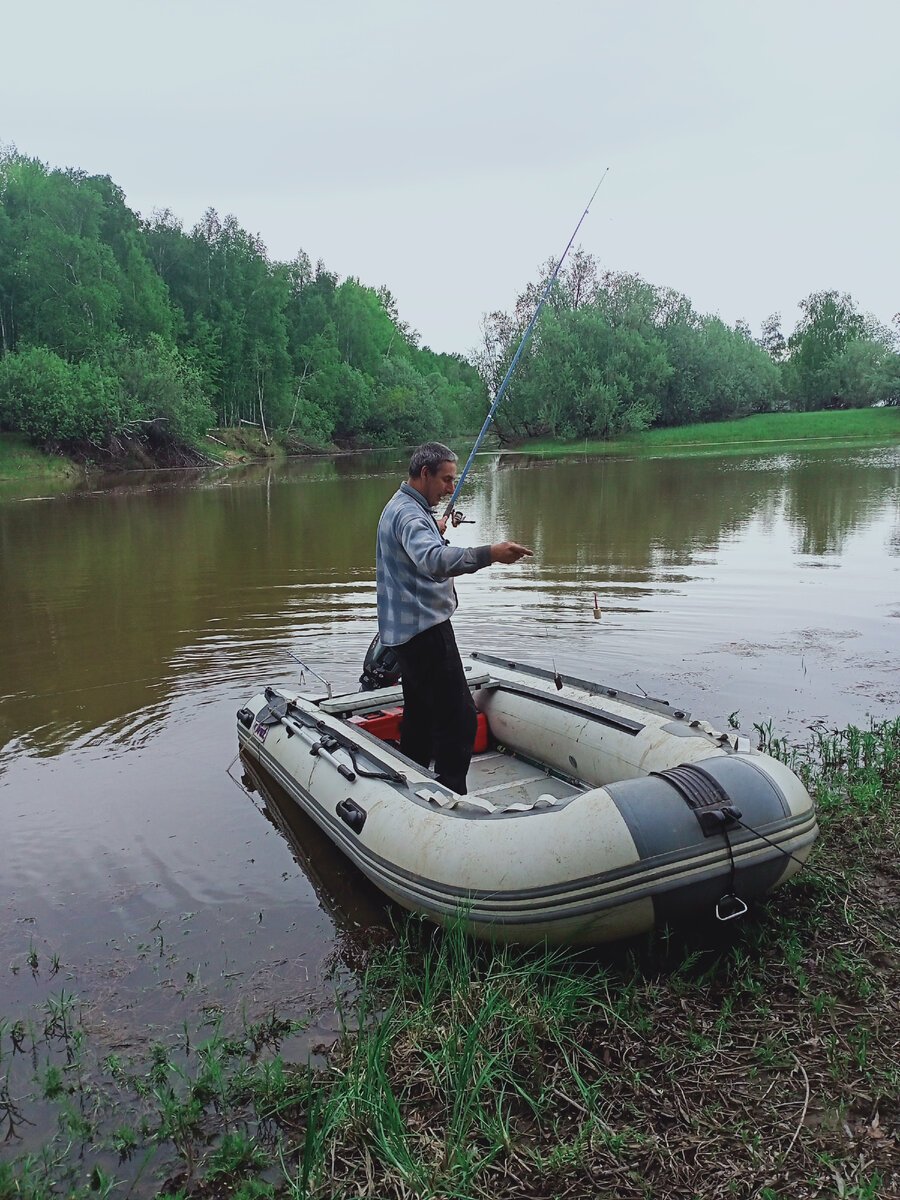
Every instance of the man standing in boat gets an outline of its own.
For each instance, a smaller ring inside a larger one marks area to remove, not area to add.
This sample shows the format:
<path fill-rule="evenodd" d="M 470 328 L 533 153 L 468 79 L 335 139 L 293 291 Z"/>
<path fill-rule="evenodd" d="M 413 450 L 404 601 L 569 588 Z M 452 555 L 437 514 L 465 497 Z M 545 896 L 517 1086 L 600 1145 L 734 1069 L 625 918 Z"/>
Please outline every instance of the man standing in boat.
<path fill-rule="evenodd" d="M 380 642 L 394 651 L 400 666 L 404 705 L 400 750 L 414 761 L 428 768 L 433 757 L 438 781 L 463 795 L 477 727 L 477 714 L 462 665 L 450 619 L 458 604 L 453 578 L 498 563 L 513 564 L 533 551 L 512 541 L 467 548 L 451 547 L 444 538 L 448 517 L 437 518 L 432 511 L 442 498 L 454 495 L 457 455 L 442 443 L 426 443 L 416 448 L 410 459 L 409 476 L 386 505 L 379 520 L 376 551 L 377 604 Z"/>

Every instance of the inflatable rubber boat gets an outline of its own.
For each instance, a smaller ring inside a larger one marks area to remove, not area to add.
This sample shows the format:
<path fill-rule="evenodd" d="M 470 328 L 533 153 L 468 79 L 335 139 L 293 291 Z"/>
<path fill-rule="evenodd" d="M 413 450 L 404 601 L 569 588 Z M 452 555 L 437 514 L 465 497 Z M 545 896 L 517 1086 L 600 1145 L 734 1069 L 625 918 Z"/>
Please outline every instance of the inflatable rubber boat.
<path fill-rule="evenodd" d="M 667 703 L 478 652 L 464 662 L 480 718 L 466 795 L 455 794 L 398 750 L 403 695 L 400 686 L 320 698 L 267 687 L 236 714 L 241 756 L 267 773 L 373 883 L 396 902 L 441 924 L 461 918 L 475 936 L 506 941 L 592 944 L 615 940 L 706 914 L 730 921 L 800 870 L 818 833 L 814 805 L 800 780 L 785 764 L 751 747 L 748 738 L 718 731 Z"/>

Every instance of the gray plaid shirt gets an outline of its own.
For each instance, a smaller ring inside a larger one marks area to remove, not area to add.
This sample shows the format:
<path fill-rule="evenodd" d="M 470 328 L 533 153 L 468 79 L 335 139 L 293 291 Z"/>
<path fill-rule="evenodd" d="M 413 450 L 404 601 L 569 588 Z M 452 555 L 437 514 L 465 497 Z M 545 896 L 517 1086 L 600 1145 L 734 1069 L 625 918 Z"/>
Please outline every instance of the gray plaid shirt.
<path fill-rule="evenodd" d="M 402 645 L 417 634 L 449 618 L 458 606 L 453 576 L 474 572 L 490 564 L 490 545 L 467 548 L 449 546 L 440 534 L 434 517 L 424 497 L 404 482 L 385 507 L 378 524 L 376 551 L 377 606 L 380 639 L 385 646 Z"/>

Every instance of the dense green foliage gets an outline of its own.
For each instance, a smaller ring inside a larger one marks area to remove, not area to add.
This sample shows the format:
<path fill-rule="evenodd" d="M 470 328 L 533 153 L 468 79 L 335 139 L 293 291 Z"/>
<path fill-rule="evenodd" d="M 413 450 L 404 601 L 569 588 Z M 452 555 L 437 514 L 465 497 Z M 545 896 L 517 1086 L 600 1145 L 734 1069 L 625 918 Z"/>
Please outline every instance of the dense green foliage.
<path fill-rule="evenodd" d="M 477 364 L 420 347 L 418 334 L 401 320 L 392 293 L 338 277 L 300 251 L 291 263 L 272 262 L 261 240 L 211 209 L 189 233 L 168 210 L 144 221 L 126 206 L 123 193 L 108 177 L 50 168 L 11 149 L 0 149 L 0 429 L 24 433 L 38 443 L 88 444 L 113 452 L 124 443 L 197 444 L 211 426 L 259 425 L 266 441 L 274 430 L 294 444 L 387 445 L 455 435 L 479 427 L 542 295 L 554 264 L 520 296 L 513 315 L 493 313 L 484 322 L 484 345 Z M 656 427 L 670 427 L 788 409 L 861 406 L 900 398 L 900 360 L 895 332 L 858 313 L 851 297 L 833 291 L 813 294 L 802 302 L 798 328 L 785 340 L 777 313 L 766 321 L 758 340 L 742 322 L 732 328 L 717 317 L 698 315 L 686 297 L 628 274 L 600 273 L 592 257 L 576 250 L 556 281 L 495 419 L 501 437 L 608 438 Z"/>
<path fill-rule="evenodd" d="M 848 295 L 830 291 L 812 294 L 800 304 L 803 315 L 797 328 L 788 340 L 789 355 L 784 368 L 785 389 L 795 409 L 806 410 L 819 408 L 830 400 L 848 407 L 858 407 L 900 397 L 900 357 L 896 352 L 896 339 L 891 331 L 882 327 L 872 318 L 861 315 Z"/>
<path fill-rule="evenodd" d="M 777 313 L 767 319 L 757 340 L 743 322 L 729 328 L 719 317 L 696 314 L 688 298 L 670 289 L 655 287 L 633 274 L 600 273 L 592 257 L 577 251 L 556 280 L 495 418 L 503 437 L 611 438 L 648 429 L 722 420 L 766 412 L 864 406 L 900 398 L 900 362 L 896 333 L 859 314 L 850 298 L 834 292 L 816 293 L 801 303 L 802 318 L 795 332 L 785 342 Z M 514 314 L 494 313 L 486 320 L 480 366 L 493 389 L 500 385 L 553 270 L 553 262 L 546 264 L 543 279 L 520 295 Z"/>
<path fill-rule="evenodd" d="M 190 233 L 167 211 L 144 222 L 126 206 L 122 192 L 109 178 L 53 169 L 11 151 L 0 152 L 0 428 L 25 433 L 38 442 L 89 443 L 107 450 L 123 439 L 189 443 L 203 437 L 209 427 L 251 422 L 313 444 L 389 444 L 451 434 L 480 424 L 487 399 L 478 373 L 464 359 L 418 347 L 418 335 L 400 320 L 392 294 L 338 278 L 300 252 L 289 265 L 271 261 L 263 244 L 228 217 L 222 221 L 211 209 Z"/>

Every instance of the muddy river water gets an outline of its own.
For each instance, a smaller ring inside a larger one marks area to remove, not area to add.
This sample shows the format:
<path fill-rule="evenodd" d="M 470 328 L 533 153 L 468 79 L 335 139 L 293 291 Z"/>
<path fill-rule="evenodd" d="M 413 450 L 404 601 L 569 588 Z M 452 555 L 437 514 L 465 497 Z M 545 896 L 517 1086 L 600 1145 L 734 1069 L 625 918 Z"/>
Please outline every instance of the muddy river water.
<path fill-rule="evenodd" d="M 63 987 L 91 1005 L 94 1029 L 112 1045 L 203 1011 L 257 1017 L 275 1005 L 315 1005 L 336 973 L 352 971 L 360 941 L 377 935 L 391 916 L 376 894 L 308 827 L 280 831 L 239 784 L 234 713 L 262 684 L 290 685 L 299 679 L 293 652 L 342 689 L 354 689 L 375 624 L 374 534 L 378 513 L 404 473 L 399 451 L 194 474 L 130 475 L 54 497 L 20 488 L 0 495 L 0 1015 L 12 1016 Z M 720 726 L 771 722 L 776 733 L 805 742 L 811 726 L 861 724 L 900 712 L 900 448 L 662 459 L 537 461 L 524 455 L 481 455 L 460 502 L 470 519 L 452 539 L 475 544 L 510 537 L 534 548 L 534 559 L 461 579 L 455 628 L 462 650 L 483 649 L 665 698 Z M 324 1003 L 319 1024 L 334 1020 Z"/>

